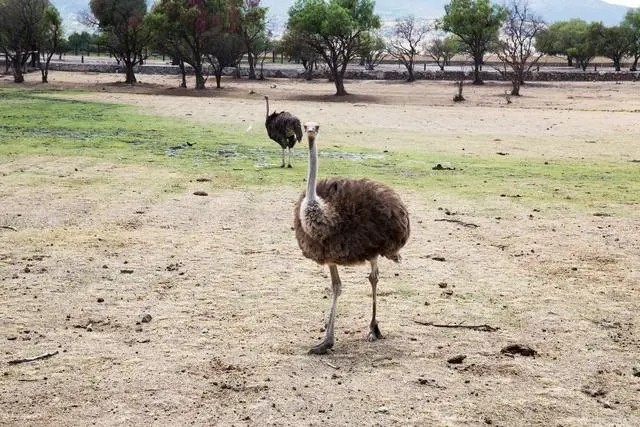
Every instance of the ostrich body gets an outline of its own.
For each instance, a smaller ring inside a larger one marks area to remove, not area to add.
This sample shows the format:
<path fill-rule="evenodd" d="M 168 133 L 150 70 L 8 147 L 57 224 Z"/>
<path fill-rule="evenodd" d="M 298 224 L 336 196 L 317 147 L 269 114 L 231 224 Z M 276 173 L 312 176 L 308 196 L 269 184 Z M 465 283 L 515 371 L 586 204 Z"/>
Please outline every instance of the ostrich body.
<path fill-rule="evenodd" d="M 301 195 L 294 209 L 294 227 L 298 244 L 304 256 L 320 264 L 329 266 L 332 288 L 332 300 L 329 317 L 323 341 L 311 349 L 310 353 L 323 354 L 334 345 L 334 327 L 336 314 L 337 300 L 341 292 L 341 283 L 337 269 L 337 265 L 352 265 L 370 262 L 371 270 L 368 278 L 372 288 L 372 318 L 369 326 L 368 341 L 374 341 L 382 337 L 376 318 L 377 286 L 379 273 L 377 261 L 379 256 L 383 256 L 396 262 L 400 261 L 399 251 L 407 242 L 410 232 L 410 223 L 407 209 L 397 194 L 390 188 L 383 184 L 366 179 L 331 178 L 316 182 L 317 168 L 317 154 L 316 137 L 320 127 L 314 123 L 308 123 L 304 126 L 309 144 L 309 171 L 306 192 Z"/>
<path fill-rule="evenodd" d="M 266 107 L 266 119 L 265 124 L 267 131 L 269 137 L 280 145 L 282 149 L 282 162 L 281 167 L 285 167 L 285 149 L 288 150 L 288 167 L 291 168 L 291 151 L 295 144 L 302 139 L 302 129 L 300 120 L 297 117 L 286 111 L 269 113 L 269 98 L 265 95 Z"/>

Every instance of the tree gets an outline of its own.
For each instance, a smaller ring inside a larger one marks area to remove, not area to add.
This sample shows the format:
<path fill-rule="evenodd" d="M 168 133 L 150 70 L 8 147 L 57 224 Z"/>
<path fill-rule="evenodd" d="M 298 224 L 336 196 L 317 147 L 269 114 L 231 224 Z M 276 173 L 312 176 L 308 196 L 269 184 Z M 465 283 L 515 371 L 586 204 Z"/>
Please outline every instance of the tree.
<path fill-rule="evenodd" d="M 460 53 L 461 48 L 460 46 L 459 39 L 455 36 L 450 36 L 448 37 L 436 37 L 429 42 L 424 44 L 423 47 L 425 54 L 431 57 L 439 67 L 441 71 L 444 71 L 444 67 L 449 64 L 451 59 L 457 54 Z"/>
<path fill-rule="evenodd" d="M 50 5 L 45 11 L 45 16 L 42 22 L 43 26 L 40 31 L 41 37 L 40 43 L 38 47 L 39 53 L 41 57 L 39 61 L 39 66 L 43 83 L 48 83 L 48 74 L 50 62 L 54 54 L 60 52 L 63 41 L 62 19 L 58 11 L 55 7 Z"/>
<path fill-rule="evenodd" d="M 4 54 L 11 67 L 15 84 L 24 82 L 23 71 L 31 55 L 35 55 L 35 50 L 40 42 L 45 19 L 45 12 L 49 6 L 48 0 L 1 0 L 0 5 L 0 49 Z"/>
<path fill-rule="evenodd" d="M 213 69 L 216 82 L 216 88 L 221 88 L 221 79 L 224 68 L 235 66 L 242 57 L 245 51 L 245 44 L 242 36 L 235 33 L 225 33 L 221 32 L 210 40 L 210 44 L 206 46 L 205 56 Z"/>
<path fill-rule="evenodd" d="M 137 81 L 134 71 L 135 66 L 142 63 L 146 58 L 143 54 L 144 49 L 149 45 L 151 39 L 149 29 L 144 20 L 147 10 L 145 0 L 91 0 L 89 4 L 95 20 L 93 22 L 99 29 L 103 36 L 102 40 L 105 46 L 118 62 L 124 65 L 126 77 L 125 83 L 133 84 Z"/>
<path fill-rule="evenodd" d="M 629 53 L 634 59 L 634 60 L 630 68 L 631 71 L 637 71 L 638 62 L 640 58 L 640 8 L 636 8 L 628 11 L 621 25 L 629 29 L 632 40 Z"/>
<path fill-rule="evenodd" d="M 75 32 L 69 35 L 66 45 L 68 49 L 73 50 L 74 55 L 78 55 L 82 50 L 89 52 L 91 43 L 93 42 L 93 36 L 86 31 L 84 31 L 81 33 Z"/>
<path fill-rule="evenodd" d="M 630 28 L 620 25 L 622 26 L 606 27 L 602 28 L 599 41 L 598 52 L 601 55 L 611 59 L 613 61 L 613 65 L 616 71 L 621 71 L 621 60 L 631 52 L 633 43 L 633 34 Z"/>
<path fill-rule="evenodd" d="M 204 56 L 213 40 L 231 24 L 229 13 L 232 9 L 225 0 L 161 0 L 154 5 L 149 18 L 149 22 L 156 37 L 166 37 L 171 40 L 176 56 L 192 67 L 196 80 L 195 88 L 199 90 L 205 88 L 206 79 L 204 73 Z"/>
<path fill-rule="evenodd" d="M 336 88 L 336 96 L 342 96 L 347 95 L 344 85 L 344 75 L 348 64 L 357 54 L 360 47 L 361 33 L 380 28 L 380 19 L 374 12 L 374 0 L 297 0 L 289 11 L 288 30 L 302 36 L 305 43 L 315 51 L 326 63 Z"/>
<path fill-rule="evenodd" d="M 464 50 L 472 56 L 474 63 L 474 84 L 482 84 L 483 82 L 480 76 L 480 68 L 483 63 L 485 53 L 489 50 L 490 44 L 497 39 L 498 31 L 506 18 L 507 12 L 505 7 L 491 4 L 490 0 L 452 0 L 449 4 L 445 6 L 445 16 L 439 21 L 439 26 L 442 30 L 452 33 L 458 37 Z"/>
<path fill-rule="evenodd" d="M 358 55 L 366 69 L 371 71 L 385 59 L 387 54 L 387 45 L 383 37 L 381 37 L 377 32 L 370 31 L 361 33 Z"/>
<path fill-rule="evenodd" d="M 265 44 L 265 41 L 268 37 L 266 29 L 266 19 L 267 7 L 260 7 L 260 0 L 244 0 L 238 9 L 239 15 L 239 21 L 240 31 L 245 47 L 249 68 L 249 79 L 257 79 L 255 71 L 257 58 L 261 47 Z"/>
<path fill-rule="evenodd" d="M 283 54 L 287 56 L 292 61 L 300 62 L 304 67 L 306 79 L 311 81 L 313 70 L 315 65 L 321 57 L 306 41 L 304 35 L 291 30 L 287 30 L 281 39 L 279 46 Z"/>
<path fill-rule="evenodd" d="M 501 30 L 502 37 L 495 45 L 495 51 L 500 60 L 512 69 L 512 86 L 511 95 L 520 97 L 520 87 L 524 80 L 526 74 L 541 58 L 542 54 L 535 51 L 534 42 L 537 35 L 544 27 L 544 22 L 530 10 L 527 0 L 513 0 L 508 7 L 508 15 Z"/>
<path fill-rule="evenodd" d="M 542 53 L 553 55 L 566 55 L 569 66 L 573 66 L 573 62 L 576 61 L 578 66 L 585 72 L 590 61 L 596 56 L 603 27 L 601 23 L 593 22 L 590 24 L 583 20 L 579 19 L 574 19 L 567 21 L 557 22 L 539 32 L 536 43 L 536 48 Z"/>
<path fill-rule="evenodd" d="M 407 70 L 408 74 L 407 82 L 411 82 L 415 81 L 414 68 L 415 57 L 419 52 L 420 45 L 427 35 L 430 29 L 426 22 L 417 20 L 414 16 L 409 16 L 396 21 L 392 31 L 392 35 L 387 45 L 389 54 L 403 64 Z"/>

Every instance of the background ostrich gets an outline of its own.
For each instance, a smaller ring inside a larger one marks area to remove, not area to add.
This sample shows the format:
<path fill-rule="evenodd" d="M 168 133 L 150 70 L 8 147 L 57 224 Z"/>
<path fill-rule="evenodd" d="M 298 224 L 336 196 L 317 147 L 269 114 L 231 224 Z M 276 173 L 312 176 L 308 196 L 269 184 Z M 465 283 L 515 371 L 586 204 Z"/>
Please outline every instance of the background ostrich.
<path fill-rule="evenodd" d="M 282 162 L 281 167 L 285 167 L 285 149 L 288 149 L 288 167 L 291 167 L 291 150 L 298 141 L 302 140 L 302 133 L 301 122 L 297 117 L 286 111 L 269 113 L 269 98 L 265 95 L 266 107 L 266 120 L 265 125 L 267 130 L 268 136 L 282 147 Z"/>
<path fill-rule="evenodd" d="M 364 179 L 333 178 L 320 180 L 316 185 L 317 167 L 317 152 L 316 139 L 319 127 L 316 123 L 306 123 L 304 127 L 309 142 L 309 166 L 307 188 L 296 204 L 294 212 L 294 225 L 297 241 L 305 257 L 329 266 L 332 288 L 332 300 L 329 319 L 323 341 L 311 349 L 310 353 L 323 354 L 334 345 L 334 326 L 336 314 L 337 299 L 341 292 L 341 283 L 336 266 L 359 264 L 369 261 L 371 268 L 369 279 L 372 287 L 373 309 L 367 340 L 372 341 L 382 337 L 376 318 L 376 295 L 379 272 L 377 262 L 378 256 L 382 255 L 396 262 L 400 260 L 399 250 L 407 243 L 410 232 L 410 224 L 408 212 L 398 195 L 390 188 L 383 184 Z"/>

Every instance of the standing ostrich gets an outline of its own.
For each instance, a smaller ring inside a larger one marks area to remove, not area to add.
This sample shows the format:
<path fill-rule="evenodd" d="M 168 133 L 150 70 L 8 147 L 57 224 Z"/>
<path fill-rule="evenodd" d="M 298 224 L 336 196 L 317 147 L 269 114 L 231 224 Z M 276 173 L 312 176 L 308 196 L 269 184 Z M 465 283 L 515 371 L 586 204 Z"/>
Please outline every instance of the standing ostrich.
<path fill-rule="evenodd" d="M 308 139 L 309 149 L 309 166 L 307 188 L 296 204 L 294 212 L 294 226 L 297 240 L 304 256 L 321 264 L 327 264 L 330 270 L 332 290 L 332 301 L 325 336 L 322 342 L 310 349 L 309 354 L 323 354 L 334 345 L 334 328 L 336 313 L 337 299 L 341 292 L 341 283 L 336 266 L 360 264 L 368 261 L 372 267 L 368 278 L 372 288 L 372 318 L 369 326 L 368 341 L 374 341 L 382 337 L 376 318 L 376 294 L 379 272 L 377 262 L 380 255 L 397 262 L 401 259 L 399 251 L 407 242 L 410 232 L 410 223 L 407 209 L 397 194 L 390 188 L 383 184 L 364 179 L 333 178 L 320 180 L 316 184 L 317 166 L 317 153 L 316 138 L 320 127 L 314 123 L 306 123 L 304 127 Z"/>
<path fill-rule="evenodd" d="M 300 120 L 289 112 L 283 111 L 279 113 L 275 112 L 269 114 L 269 98 L 265 95 L 266 105 L 266 118 L 265 125 L 267 130 L 268 136 L 282 147 L 282 161 L 281 168 L 285 167 L 285 149 L 288 149 L 288 167 L 291 168 L 291 150 L 298 141 L 302 140 L 302 130 Z"/>

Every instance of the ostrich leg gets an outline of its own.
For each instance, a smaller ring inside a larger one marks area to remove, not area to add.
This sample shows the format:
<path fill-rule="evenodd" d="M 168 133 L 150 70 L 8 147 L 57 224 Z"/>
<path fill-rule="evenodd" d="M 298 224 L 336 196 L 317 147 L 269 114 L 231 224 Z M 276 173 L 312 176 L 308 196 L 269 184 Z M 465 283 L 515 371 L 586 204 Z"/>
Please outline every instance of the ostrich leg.
<path fill-rule="evenodd" d="M 368 278 L 371 284 L 372 288 L 372 298 L 373 302 L 372 307 L 372 317 L 367 338 L 368 341 L 372 342 L 383 337 L 378 326 L 378 323 L 376 319 L 377 293 L 377 286 L 379 274 L 379 271 L 377 263 L 377 257 L 371 260 L 370 259 L 371 268 L 371 272 Z"/>
<path fill-rule="evenodd" d="M 332 292 L 332 303 L 328 323 L 326 327 L 325 336 L 323 341 L 309 350 L 309 354 L 325 354 L 334 344 L 334 327 L 336 315 L 337 301 L 338 297 L 341 293 L 341 283 L 336 265 L 330 265 L 329 267 L 331 276 Z"/>
<path fill-rule="evenodd" d="M 290 168 L 292 167 L 291 163 L 291 159 L 292 151 L 293 151 L 291 147 L 288 147 L 288 168 Z"/>
<path fill-rule="evenodd" d="M 285 167 L 285 149 L 283 146 L 282 151 L 282 162 L 280 167 L 283 168 Z"/>

